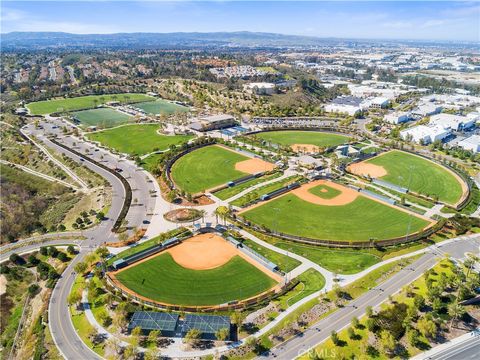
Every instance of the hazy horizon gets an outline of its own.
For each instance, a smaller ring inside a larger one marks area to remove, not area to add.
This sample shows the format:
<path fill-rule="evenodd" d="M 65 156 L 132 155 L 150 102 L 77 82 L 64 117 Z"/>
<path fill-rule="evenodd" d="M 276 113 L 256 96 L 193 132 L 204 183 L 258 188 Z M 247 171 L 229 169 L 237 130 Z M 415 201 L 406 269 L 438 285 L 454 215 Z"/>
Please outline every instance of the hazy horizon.
<path fill-rule="evenodd" d="M 74 34 L 158 33 L 162 34 L 175 33 L 257 32 L 305 36 L 321 38 L 392 40 L 445 41 L 480 41 L 480 4 L 475 2 L 439 1 L 415 2 L 377 1 L 365 2 L 361 1 L 351 2 L 342 1 L 322 2 L 274 2 L 218 1 L 214 2 L 184 1 L 167 2 L 151 1 L 147 2 L 121 1 L 116 2 L 104 1 L 99 2 L 81 1 L 3 1 L 1 6 L 2 10 L 2 34 L 13 32 L 64 32 Z"/>

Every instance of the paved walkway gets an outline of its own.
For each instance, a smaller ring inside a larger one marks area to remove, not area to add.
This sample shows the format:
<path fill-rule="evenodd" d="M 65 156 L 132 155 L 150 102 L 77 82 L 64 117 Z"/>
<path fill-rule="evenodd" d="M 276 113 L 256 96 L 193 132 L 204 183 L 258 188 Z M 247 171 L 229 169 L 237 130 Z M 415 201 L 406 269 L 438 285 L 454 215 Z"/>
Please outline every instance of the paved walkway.
<path fill-rule="evenodd" d="M 51 182 L 55 182 L 67 187 L 71 188 L 75 190 L 81 190 L 80 188 L 69 183 L 46 174 L 37 171 L 22 165 L 14 163 L 1 159 L 0 158 L 0 163 L 4 164 L 8 166 L 12 166 L 33 175 L 44 179 Z"/>

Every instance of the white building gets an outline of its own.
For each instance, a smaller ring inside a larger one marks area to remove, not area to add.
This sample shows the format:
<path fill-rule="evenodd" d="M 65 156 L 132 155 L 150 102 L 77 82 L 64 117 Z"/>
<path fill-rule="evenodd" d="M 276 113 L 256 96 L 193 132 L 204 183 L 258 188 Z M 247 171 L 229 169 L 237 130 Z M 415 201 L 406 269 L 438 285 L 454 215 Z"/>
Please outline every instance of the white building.
<path fill-rule="evenodd" d="M 276 86 L 272 83 L 262 82 L 258 82 L 254 83 L 251 83 L 244 85 L 244 89 L 249 92 L 252 93 L 259 95 L 272 95 L 275 91 Z"/>
<path fill-rule="evenodd" d="M 375 97 L 371 99 L 368 99 L 365 103 L 366 106 L 368 106 L 368 108 L 375 108 L 379 109 L 381 108 L 385 108 L 389 105 L 390 101 L 388 98 L 384 97 Z"/>
<path fill-rule="evenodd" d="M 480 152 L 480 135 L 474 135 L 460 141 L 457 145 L 458 146 L 466 150 L 476 153 Z"/>
<path fill-rule="evenodd" d="M 450 129 L 454 131 L 461 131 L 465 129 L 468 129 L 475 126 L 476 121 L 476 117 L 470 117 L 441 113 L 443 114 L 439 114 L 431 116 L 429 124 L 433 126 L 439 126 L 445 129 Z"/>
<path fill-rule="evenodd" d="M 443 108 L 442 107 L 431 102 L 429 102 L 420 105 L 412 111 L 412 114 L 417 116 L 424 117 L 429 116 L 440 113 L 441 112 Z"/>
<path fill-rule="evenodd" d="M 408 141 L 412 141 L 418 143 L 428 144 L 433 142 L 437 140 L 443 140 L 451 134 L 451 130 L 444 128 L 440 126 L 431 126 L 419 125 L 404 130 L 400 132 L 401 138 Z"/>
<path fill-rule="evenodd" d="M 342 96 L 335 99 L 329 104 L 325 106 L 325 110 L 328 112 L 341 113 L 345 113 L 351 116 L 355 116 L 355 115 L 363 110 L 362 103 L 363 105 L 363 99 L 357 97 L 351 96 Z"/>
<path fill-rule="evenodd" d="M 393 124 L 398 124 L 406 122 L 412 119 L 412 117 L 410 113 L 406 112 L 396 112 L 394 113 L 388 114 L 384 117 L 384 121 Z"/>

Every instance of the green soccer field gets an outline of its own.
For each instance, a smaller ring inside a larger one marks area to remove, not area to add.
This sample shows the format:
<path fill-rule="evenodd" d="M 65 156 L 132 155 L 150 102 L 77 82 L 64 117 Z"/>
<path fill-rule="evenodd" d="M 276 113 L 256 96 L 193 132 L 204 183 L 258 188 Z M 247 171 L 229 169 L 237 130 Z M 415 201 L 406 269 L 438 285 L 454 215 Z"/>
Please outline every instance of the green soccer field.
<path fill-rule="evenodd" d="M 188 108 L 177 104 L 160 99 L 154 101 L 143 102 L 135 104 L 135 107 L 140 109 L 144 111 L 148 114 L 163 114 L 168 115 L 179 112 L 188 112 L 189 110 Z"/>
<path fill-rule="evenodd" d="M 256 137 L 272 143 L 286 146 L 296 144 L 309 144 L 324 148 L 326 147 L 337 146 L 349 141 L 349 137 L 337 134 L 323 132 L 309 131 L 272 131 L 270 132 L 264 132 L 255 134 Z"/>
<path fill-rule="evenodd" d="M 204 270 L 194 270 L 185 268 L 177 264 L 169 253 L 165 253 L 120 272 L 116 276 L 120 282 L 138 294 L 157 301 L 171 304 L 196 306 L 221 304 L 231 301 L 245 299 L 256 295 L 268 290 L 277 284 L 276 281 L 237 255 L 224 265 L 214 269 Z"/>
<path fill-rule="evenodd" d="M 130 121 L 131 117 L 128 115 L 110 108 L 100 108 L 94 109 L 81 111 L 73 113 L 74 118 L 78 120 L 82 125 L 87 126 L 96 126 L 106 128 L 116 126 Z"/>
<path fill-rule="evenodd" d="M 174 181 L 177 186 L 188 193 L 193 194 L 218 186 L 239 178 L 248 174 L 235 170 L 235 163 L 250 159 L 245 156 L 223 148 L 219 146 L 214 145 L 204 147 L 193 151 L 180 158 L 173 164 L 171 174 Z"/>
<path fill-rule="evenodd" d="M 160 150 L 166 150 L 172 145 L 179 145 L 189 140 L 193 136 L 181 135 L 170 136 L 164 135 L 160 135 L 156 132 L 161 126 L 157 124 L 132 124 L 92 133 L 86 135 L 90 140 L 97 141 L 103 145 L 114 149 L 123 153 L 141 155 Z"/>
<path fill-rule="evenodd" d="M 361 196 L 349 204 L 340 206 L 327 206 L 313 204 L 303 200 L 292 194 L 288 194 L 241 214 L 245 218 L 253 223 L 288 234 L 326 240 L 353 241 L 367 241 L 373 238 L 377 240 L 387 239 L 404 236 L 409 228 L 409 234 L 420 230 L 428 225 L 427 221 L 365 197 Z"/>
<path fill-rule="evenodd" d="M 43 115 L 58 112 L 71 111 L 94 108 L 99 105 L 112 101 L 117 101 L 125 103 L 146 102 L 144 101 L 154 100 L 154 98 L 143 94 L 129 93 L 124 94 L 100 95 L 93 95 L 70 98 L 64 98 L 35 102 L 26 105 L 32 115 Z"/>
<path fill-rule="evenodd" d="M 451 172 L 439 165 L 417 156 L 404 152 L 395 150 L 383 154 L 366 162 L 384 167 L 388 174 L 380 178 L 381 179 L 403 187 L 408 188 L 412 191 L 428 196 L 437 195 L 440 200 L 450 204 L 455 204 L 462 196 L 462 188 L 460 183 Z"/>

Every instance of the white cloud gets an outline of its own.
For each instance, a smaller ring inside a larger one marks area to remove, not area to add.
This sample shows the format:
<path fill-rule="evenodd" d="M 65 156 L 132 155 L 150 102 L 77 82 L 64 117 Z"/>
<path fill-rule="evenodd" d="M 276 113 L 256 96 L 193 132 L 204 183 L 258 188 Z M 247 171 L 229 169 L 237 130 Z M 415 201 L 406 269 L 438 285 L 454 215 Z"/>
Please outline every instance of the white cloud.
<path fill-rule="evenodd" d="M 3 8 L 0 15 L 0 21 L 5 22 L 9 22 L 18 21 L 26 17 L 28 15 L 24 12 L 19 10 L 13 9 Z"/>
<path fill-rule="evenodd" d="M 396 29 L 401 29 L 410 28 L 414 26 L 415 25 L 411 22 L 405 21 L 394 21 L 390 22 L 387 22 L 382 24 L 383 28 L 384 27 Z"/>

